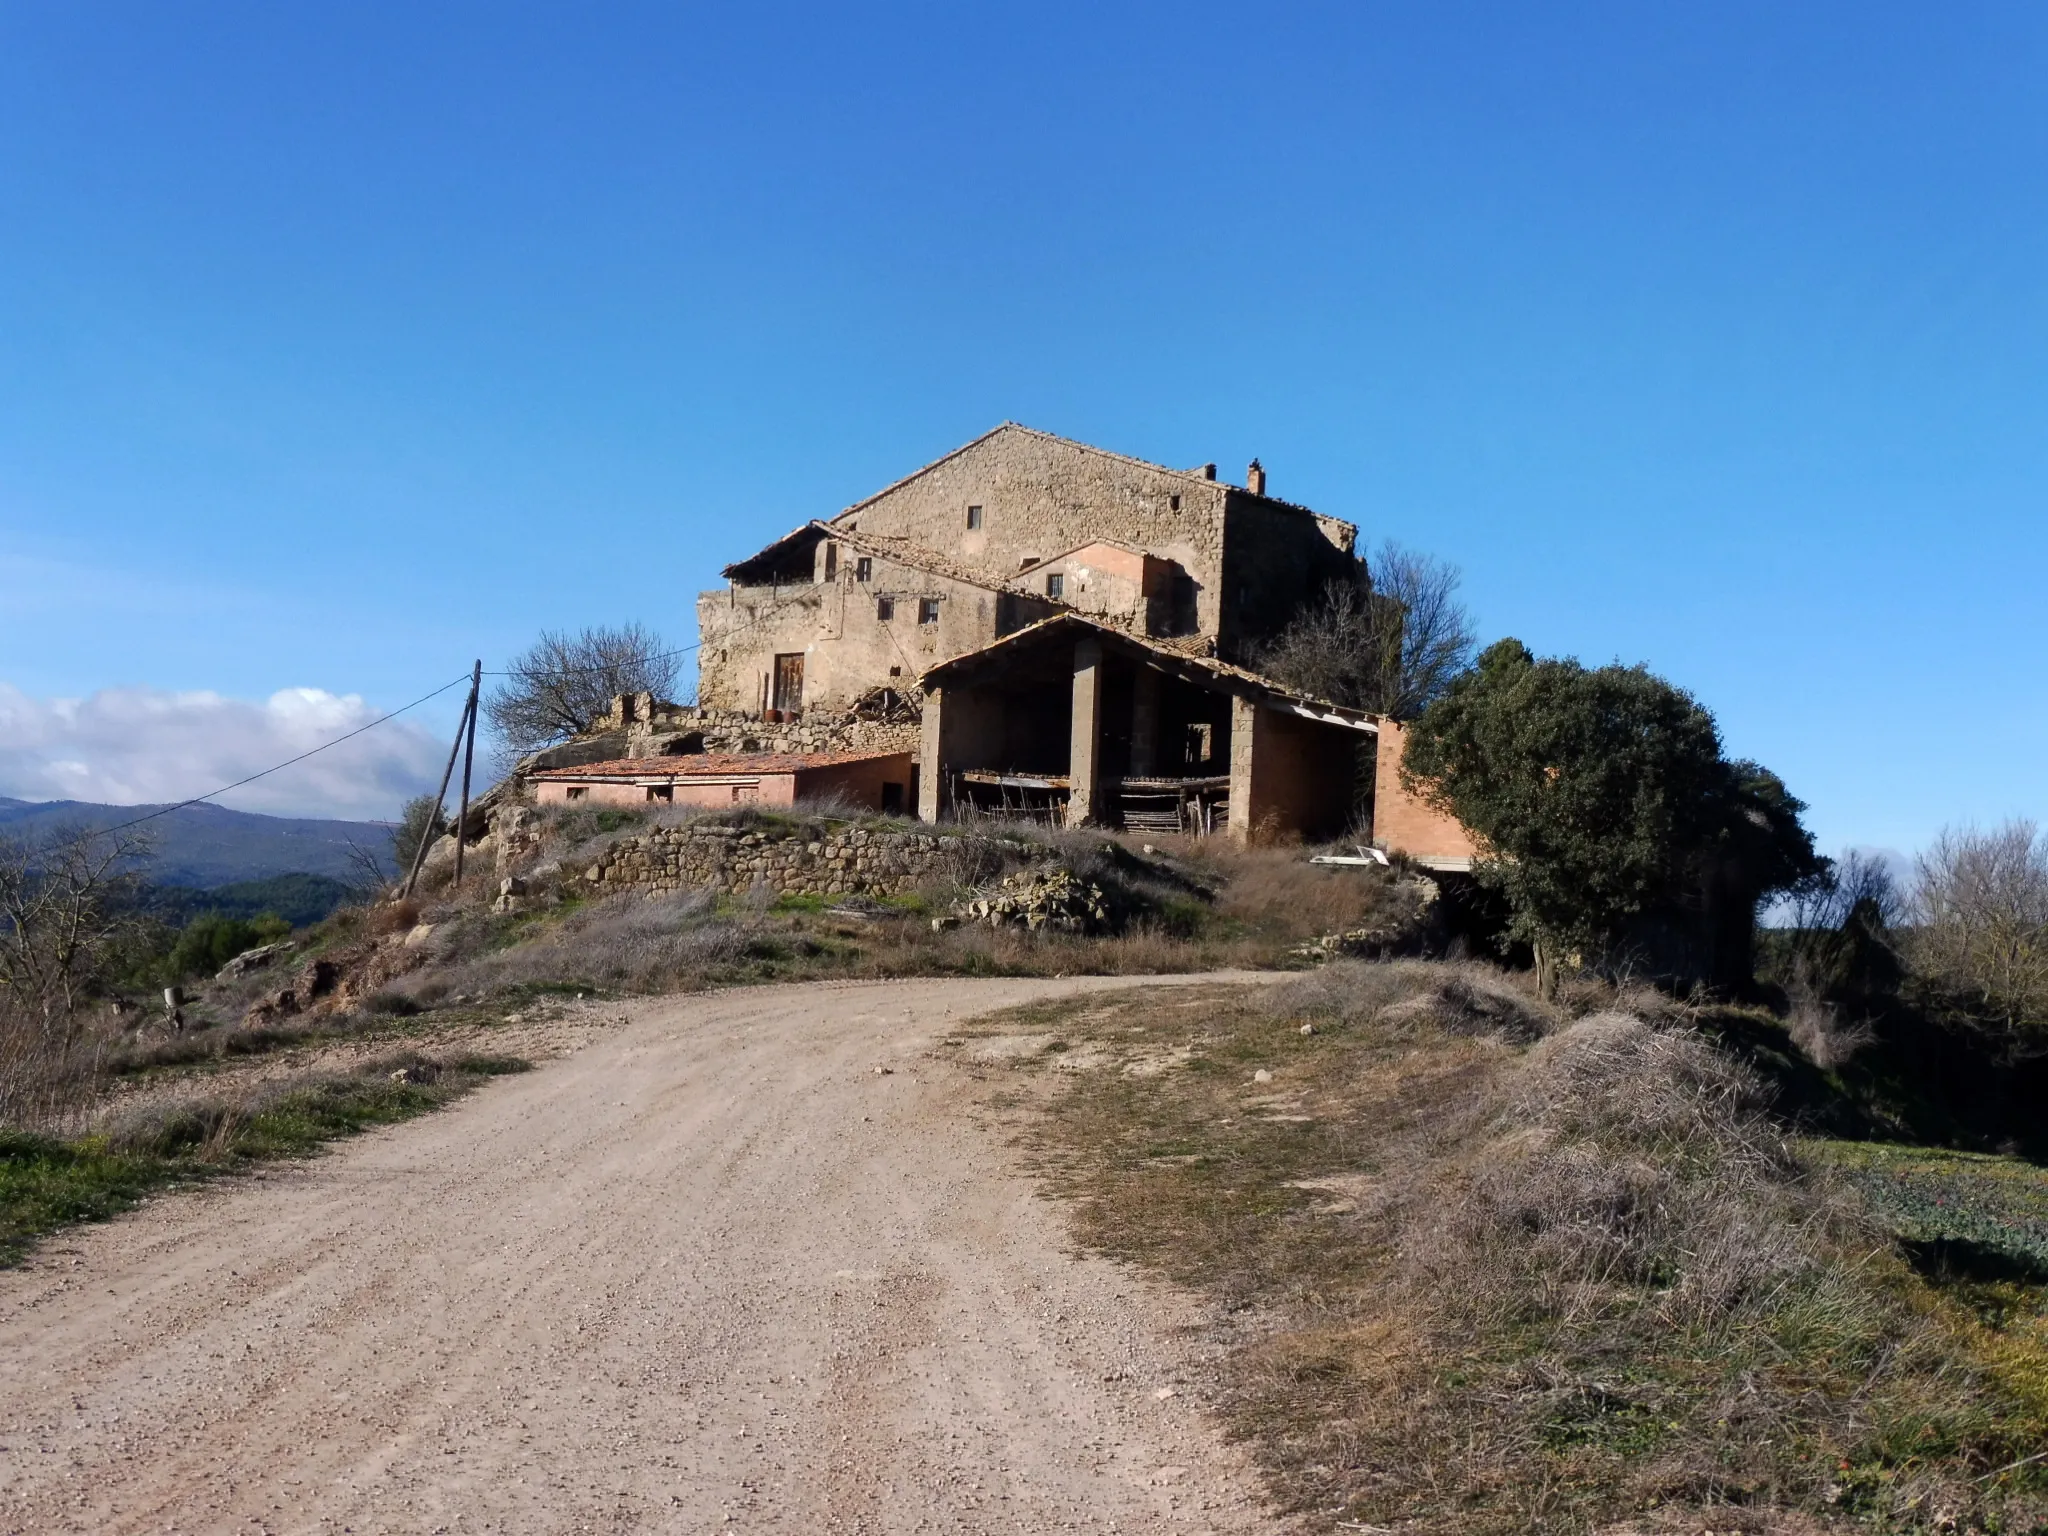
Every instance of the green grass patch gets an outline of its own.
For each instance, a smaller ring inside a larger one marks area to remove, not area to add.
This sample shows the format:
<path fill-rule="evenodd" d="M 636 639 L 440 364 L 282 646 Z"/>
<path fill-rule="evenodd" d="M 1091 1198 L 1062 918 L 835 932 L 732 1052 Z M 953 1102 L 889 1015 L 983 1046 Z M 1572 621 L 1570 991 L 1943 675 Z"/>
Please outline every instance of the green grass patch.
<path fill-rule="evenodd" d="M 104 1133 L 68 1140 L 0 1130 L 0 1267 L 17 1263 L 47 1234 L 73 1223 L 108 1219 L 160 1189 L 228 1174 L 260 1162 L 310 1155 L 330 1141 L 413 1117 L 457 1099 L 491 1077 L 527 1071 L 531 1064 L 516 1057 L 466 1054 L 440 1060 L 409 1053 L 380 1061 L 348 1074 L 321 1075 L 272 1087 L 248 1102 L 203 1095 L 120 1121 Z"/>

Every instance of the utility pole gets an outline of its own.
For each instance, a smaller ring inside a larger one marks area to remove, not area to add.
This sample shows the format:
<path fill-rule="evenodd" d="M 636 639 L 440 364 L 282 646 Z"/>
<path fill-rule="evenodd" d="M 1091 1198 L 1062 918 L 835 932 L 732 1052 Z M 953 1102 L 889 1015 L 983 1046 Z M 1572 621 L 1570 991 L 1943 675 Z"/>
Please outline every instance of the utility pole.
<path fill-rule="evenodd" d="M 475 663 L 467 712 L 467 738 L 464 752 L 459 813 L 455 824 L 456 845 L 453 880 L 458 888 L 463 878 L 467 810 L 469 806 L 472 765 L 480 691 L 481 663 L 479 658 Z"/>
<path fill-rule="evenodd" d="M 466 730 L 472 725 L 480 682 L 480 661 L 477 670 L 473 673 L 472 686 L 436 797 L 433 809 L 424 827 L 406 880 L 400 895 L 401 900 L 409 898 L 416 884 L 430 846 L 434 840 L 433 831 L 440 814 Z"/>

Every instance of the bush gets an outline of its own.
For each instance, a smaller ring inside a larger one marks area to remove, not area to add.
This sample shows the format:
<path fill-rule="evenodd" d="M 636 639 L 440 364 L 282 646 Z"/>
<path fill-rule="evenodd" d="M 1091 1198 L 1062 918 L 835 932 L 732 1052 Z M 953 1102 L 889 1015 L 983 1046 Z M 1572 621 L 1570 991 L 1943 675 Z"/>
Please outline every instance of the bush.
<path fill-rule="evenodd" d="M 291 925 L 270 914 L 247 920 L 209 913 L 195 919 L 179 935 L 165 960 L 164 971 L 174 982 L 215 974 L 230 960 L 249 949 L 289 937 Z"/>

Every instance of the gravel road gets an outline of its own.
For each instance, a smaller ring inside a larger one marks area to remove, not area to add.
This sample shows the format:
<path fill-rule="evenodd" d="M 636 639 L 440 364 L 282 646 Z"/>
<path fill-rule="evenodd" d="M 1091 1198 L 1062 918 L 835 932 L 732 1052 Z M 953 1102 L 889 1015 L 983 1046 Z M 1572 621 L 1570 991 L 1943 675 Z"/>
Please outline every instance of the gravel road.
<path fill-rule="evenodd" d="M 531 1075 L 497 1081 L 451 1109 L 365 1137 L 309 1163 L 159 1200 L 114 1223 L 59 1235 L 21 1270 L 0 1272 L 0 1529 L 12 1531 L 1272 1532 L 1252 1471 L 1203 1410 L 1200 1316 L 1190 1300 L 1067 1246 L 1058 1209 L 1035 1196 L 1000 1133 L 974 1114 L 975 1085 L 930 1052 L 952 1023 L 1012 1002 L 1129 984 L 1128 979 L 889 982 L 756 989 L 635 1004 L 627 1022 Z"/>

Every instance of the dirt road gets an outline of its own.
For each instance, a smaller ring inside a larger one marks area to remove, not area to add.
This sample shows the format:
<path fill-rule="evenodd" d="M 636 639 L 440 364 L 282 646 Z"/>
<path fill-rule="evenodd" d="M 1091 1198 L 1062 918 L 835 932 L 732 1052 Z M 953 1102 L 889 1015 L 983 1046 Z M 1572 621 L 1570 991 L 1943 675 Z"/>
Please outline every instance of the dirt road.
<path fill-rule="evenodd" d="M 1070 1253 L 1056 1208 L 1033 1196 L 999 1134 L 977 1123 L 959 1072 L 928 1054 L 951 1023 L 1002 1004 L 1123 982 L 914 981 L 749 990 L 642 1004 L 624 1025 L 531 1075 L 495 1082 L 464 1103 L 267 1177 L 165 1198 L 116 1223 L 62 1235 L 20 1271 L 0 1272 L 0 1531 L 1271 1532 L 1248 1468 L 1204 1414 L 1189 1304 L 1103 1261 Z"/>

